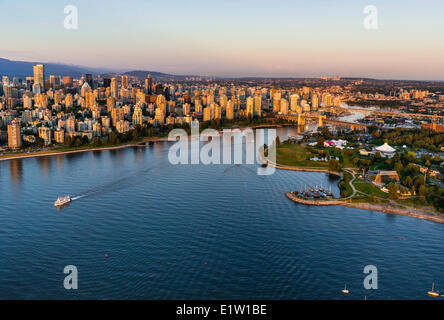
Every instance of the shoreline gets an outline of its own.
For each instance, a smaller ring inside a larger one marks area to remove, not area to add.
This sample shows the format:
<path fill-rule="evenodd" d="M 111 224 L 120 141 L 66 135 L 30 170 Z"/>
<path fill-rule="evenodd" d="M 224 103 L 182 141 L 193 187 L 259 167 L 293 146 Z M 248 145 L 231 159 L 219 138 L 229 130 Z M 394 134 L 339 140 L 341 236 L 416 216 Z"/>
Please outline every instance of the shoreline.
<path fill-rule="evenodd" d="M 5 161 L 31 158 L 52 156 L 69 154 L 80 153 L 92 151 L 96 151 L 115 150 L 122 149 L 130 147 L 135 147 L 140 146 L 144 143 L 168 141 L 168 137 L 163 137 L 161 138 L 147 138 L 139 142 L 137 142 L 115 146 L 103 147 L 97 147 L 66 151 L 51 150 L 40 152 L 22 153 L 11 155 L 0 156 L 0 161 Z"/>
<path fill-rule="evenodd" d="M 420 213 L 412 212 L 407 209 L 403 209 L 395 207 L 389 205 L 385 205 L 370 203 L 361 203 L 357 202 L 355 203 L 342 200 L 341 199 L 328 201 L 324 200 L 316 200 L 302 199 L 293 195 L 290 191 L 284 194 L 291 200 L 296 203 L 305 205 L 324 206 L 342 206 L 365 210 L 372 211 L 376 211 L 387 214 L 394 214 L 416 218 L 430 221 L 438 223 L 444 224 L 444 216 L 434 216 L 424 213 Z"/>
<path fill-rule="evenodd" d="M 64 151 L 52 150 L 42 151 L 38 151 L 27 153 L 21 153 L 10 155 L 6 155 L 0 156 L 0 161 L 4 161 L 40 157 L 60 155 L 78 153 L 86 152 L 91 151 L 95 151 L 114 150 L 131 147 L 137 146 L 143 143 L 150 142 L 157 142 L 168 141 L 168 136 L 166 137 L 157 137 L 145 138 L 141 141 L 117 146 L 101 147 L 86 148 L 84 149 L 80 148 L 76 150 Z M 246 128 L 256 129 L 265 128 L 279 128 L 283 125 L 271 124 L 263 124 L 250 127 L 240 126 L 233 129 L 240 129 L 242 130 Z M 219 130 L 220 134 L 223 134 L 223 129 Z"/>
<path fill-rule="evenodd" d="M 354 202 L 349 201 L 351 197 L 333 200 L 316 200 L 304 199 L 294 196 L 290 191 L 284 194 L 292 201 L 298 204 L 320 206 L 341 206 L 371 211 L 375 211 L 387 214 L 393 214 L 411 217 L 438 223 L 444 224 L 444 215 L 440 216 L 436 215 L 436 216 L 426 213 L 411 212 L 416 208 L 400 208 L 387 205 L 383 205 L 374 203 Z M 260 157 L 261 161 L 277 169 L 283 170 L 315 172 L 324 172 L 338 175 L 342 177 L 341 173 L 330 172 L 329 169 L 308 167 L 295 167 L 279 165 L 266 159 Z M 350 186 L 353 186 L 352 182 Z"/>

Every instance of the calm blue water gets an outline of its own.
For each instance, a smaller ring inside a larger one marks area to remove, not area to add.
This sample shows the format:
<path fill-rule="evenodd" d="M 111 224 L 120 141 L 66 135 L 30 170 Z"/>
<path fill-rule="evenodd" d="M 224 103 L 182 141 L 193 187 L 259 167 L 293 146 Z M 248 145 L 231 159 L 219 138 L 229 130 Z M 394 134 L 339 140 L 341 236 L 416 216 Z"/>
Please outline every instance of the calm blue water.
<path fill-rule="evenodd" d="M 255 166 L 203 165 L 173 166 L 167 161 L 168 142 L 146 147 L 0 162 L 0 299 L 7 299 L 233 299 L 243 298 L 272 299 L 364 299 L 427 299 L 426 292 L 434 281 L 437 289 L 444 289 L 444 225 L 412 218 L 341 207 L 307 207 L 290 202 L 283 194 L 304 184 L 333 184 L 337 194 L 336 183 L 322 173 L 278 171 L 273 176 L 257 176 Z M 63 270 L 66 265 L 76 265 L 79 272 L 79 290 L 69 292 L 63 288 Z M 379 273 L 379 290 L 368 291 L 363 288 L 363 267 L 370 264 L 377 266 Z M 80 198 L 58 212 L 52 204 L 57 196 L 67 194 Z M 351 293 L 348 297 L 340 294 L 346 283 Z"/>

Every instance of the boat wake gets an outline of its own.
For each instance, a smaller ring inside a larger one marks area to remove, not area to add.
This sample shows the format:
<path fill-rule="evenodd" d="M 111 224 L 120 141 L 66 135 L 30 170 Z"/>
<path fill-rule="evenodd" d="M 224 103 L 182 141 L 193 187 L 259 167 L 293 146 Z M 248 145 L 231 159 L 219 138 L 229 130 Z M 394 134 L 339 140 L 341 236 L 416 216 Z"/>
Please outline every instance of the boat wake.
<path fill-rule="evenodd" d="M 115 191 L 117 190 L 121 190 L 128 187 L 133 186 L 146 180 L 145 174 L 154 169 L 155 167 L 154 165 L 153 167 L 147 168 L 143 170 L 136 172 L 128 176 L 118 179 L 106 184 L 97 187 L 92 190 L 86 192 L 72 197 L 71 200 L 74 201 L 78 200 L 92 196 L 106 193 Z"/>
<path fill-rule="evenodd" d="M 73 201 L 78 200 L 87 196 L 87 194 L 83 194 L 85 195 L 75 196 L 77 197 L 72 197 L 71 201 L 72 200 Z"/>

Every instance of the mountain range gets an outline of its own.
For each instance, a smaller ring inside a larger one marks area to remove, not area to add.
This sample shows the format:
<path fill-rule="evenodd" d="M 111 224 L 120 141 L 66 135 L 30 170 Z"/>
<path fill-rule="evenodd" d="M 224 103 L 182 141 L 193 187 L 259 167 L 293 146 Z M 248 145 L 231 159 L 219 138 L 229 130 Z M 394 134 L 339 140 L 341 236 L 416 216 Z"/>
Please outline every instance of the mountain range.
<path fill-rule="evenodd" d="M 182 79 L 188 76 L 183 75 L 173 75 L 155 71 L 144 71 L 140 70 L 134 71 L 123 71 L 101 68 L 96 68 L 58 63 L 36 62 L 18 61 L 0 58 L 0 76 L 18 77 L 23 78 L 29 76 L 33 76 L 33 65 L 38 64 L 44 64 L 46 77 L 50 75 L 71 76 L 78 79 L 88 73 L 95 75 L 101 75 L 104 77 L 120 74 L 137 77 L 144 80 L 149 73 L 153 78 L 162 79 Z"/>

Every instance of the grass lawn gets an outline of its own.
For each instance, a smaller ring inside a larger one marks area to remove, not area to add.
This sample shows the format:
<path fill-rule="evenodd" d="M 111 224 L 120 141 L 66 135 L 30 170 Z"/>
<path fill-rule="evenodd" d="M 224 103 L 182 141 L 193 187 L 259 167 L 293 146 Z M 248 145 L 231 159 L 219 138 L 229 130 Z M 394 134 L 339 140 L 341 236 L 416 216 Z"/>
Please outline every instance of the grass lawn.
<path fill-rule="evenodd" d="M 344 174 L 343 178 L 340 183 L 339 185 L 341 190 L 341 197 L 348 197 L 352 195 L 353 194 L 353 190 L 351 186 L 350 187 L 350 182 L 353 177 L 349 172 L 345 171 Z"/>
<path fill-rule="evenodd" d="M 323 168 L 328 167 L 328 162 L 314 161 L 309 160 L 310 158 L 315 156 L 304 146 L 293 144 L 281 144 L 277 149 L 276 153 L 277 163 L 283 165 L 293 166 L 308 167 L 319 167 Z"/>
<path fill-rule="evenodd" d="M 342 164 L 343 168 L 354 168 L 356 167 L 353 162 L 352 160 L 354 156 L 353 154 L 351 155 L 346 155 L 345 152 L 342 152 Z"/>
<path fill-rule="evenodd" d="M 388 194 L 380 190 L 379 188 L 372 184 L 368 182 L 361 180 L 355 180 L 353 184 L 357 190 L 364 193 L 368 195 L 372 195 L 373 194 L 377 197 L 384 198 L 384 199 L 388 198 Z"/>

